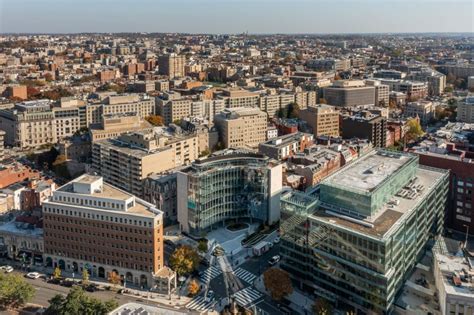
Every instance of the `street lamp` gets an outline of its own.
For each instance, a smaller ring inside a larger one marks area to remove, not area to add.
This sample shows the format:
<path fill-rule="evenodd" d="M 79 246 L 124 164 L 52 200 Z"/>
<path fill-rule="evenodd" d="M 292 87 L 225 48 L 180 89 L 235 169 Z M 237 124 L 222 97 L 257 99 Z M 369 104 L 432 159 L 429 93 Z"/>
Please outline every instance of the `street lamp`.
<path fill-rule="evenodd" d="M 469 225 L 464 224 L 463 226 L 466 227 L 466 231 L 465 242 L 465 248 L 467 248 L 467 245 L 469 233 Z"/>

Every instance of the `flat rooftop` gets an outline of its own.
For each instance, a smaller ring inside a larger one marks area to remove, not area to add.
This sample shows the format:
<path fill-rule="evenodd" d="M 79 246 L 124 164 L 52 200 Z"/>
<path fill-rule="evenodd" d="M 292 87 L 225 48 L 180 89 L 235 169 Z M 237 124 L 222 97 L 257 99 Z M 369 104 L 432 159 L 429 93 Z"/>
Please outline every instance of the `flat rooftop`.
<path fill-rule="evenodd" d="M 350 190 L 357 190 L 366 193 L 374 190 L 386 179 L 395 173 L 404 165 L 414 159 L 414 157 L 406 155 L 401 155 L 397 153 L 392 154 L 385 151 L 375 151 L 363 157 L 356 162 L 340 170 L 330 177 L 323 181 L 324 184 Z"/>
<path fill-rule="evenodd" d="M 416 176 L 416 181 L 412 184 L 419 187 L 416 195 L 412 197 L 407 195 L 403 196 L 398 193 L 389 200 L 389 202 L 385 203 L 375 217 L 362 220 L 358 220 L 353 218 L 347 219 L 342 215 L 338 216 L 333 214 L 330 209 L 322 207 L 318 208 L 310 217 L 315 220 L 323 222 L 330 225 L 353 231 L 379 239 L 381 239 L 393 228 L 403 223 L 402 218 L 412 211 L 415 207 L 427 197 L 437 183 L 448 171 L 444 171 L 421 166 L 417 169 Z M 398 199 L 398 205 L 389 203 Z M 407 188 L 402 188 L 401 191 L 407 191 Z M 334 180 L 337 182 L 337 175 Z M 345 184 L 348 183 L 346 178 Z"/>

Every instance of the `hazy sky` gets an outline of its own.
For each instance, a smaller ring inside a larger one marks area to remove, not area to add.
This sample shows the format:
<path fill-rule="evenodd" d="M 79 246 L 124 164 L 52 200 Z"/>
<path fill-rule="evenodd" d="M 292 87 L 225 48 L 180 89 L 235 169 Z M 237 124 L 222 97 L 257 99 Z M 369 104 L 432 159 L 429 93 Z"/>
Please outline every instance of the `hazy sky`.
<path fill-rule="evenodd" d="M 203 33 L 240 33 L 246 31 L 250 33 L 365 33 L 394 32 L 474 32 L 474 0 L 0 0 L 0 32 L 40 32 L 55 33 L 82 32 L 176 32 Z"/>

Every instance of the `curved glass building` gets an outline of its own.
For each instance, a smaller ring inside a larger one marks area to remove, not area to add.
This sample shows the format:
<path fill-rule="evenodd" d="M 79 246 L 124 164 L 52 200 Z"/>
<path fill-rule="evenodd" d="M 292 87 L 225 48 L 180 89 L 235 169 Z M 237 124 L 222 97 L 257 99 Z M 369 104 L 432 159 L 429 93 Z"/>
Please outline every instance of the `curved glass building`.
<path fill-rule="evenodd" d="M 282 185 L 282 165 L 276 161 L 259 154 L 237 152 L 239 153 L 224 154 L 196 161 L 189 167 L 178 173 L 177 183 L 178 195 L 178 220 L 182 231 L 195 235 L 200 235 L 211 229 L 224 226 L 227 220 L 251 222 L 259 222 L 271 224 L 279 220 L 279 198 Z"/>

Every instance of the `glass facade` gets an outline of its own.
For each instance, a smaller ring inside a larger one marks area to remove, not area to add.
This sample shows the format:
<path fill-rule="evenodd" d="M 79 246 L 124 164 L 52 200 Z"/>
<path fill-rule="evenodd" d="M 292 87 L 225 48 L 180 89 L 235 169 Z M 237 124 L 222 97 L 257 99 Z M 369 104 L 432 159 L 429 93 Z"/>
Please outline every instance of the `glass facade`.
<path fill-rule="evenodd" d="M 259 155 L 247 155 L 204 159 L 201 163 L 194 163 L 187 172 L 188 188 L 187 199 L 188 221 L 191 233 L 198 234 L 211 228 L 215 225 L 221 225 L 227 219 L 238 219 L 251 221 L 256 220 L 262 222 L 267 221 L 269 208 L 269 184 L 271 169 L 268 165 L 269 159 Z"/>
<path fill-rule="evenodd" d="M 380 314 L 388 313 L 392 310 L 396 295 L 423 253 L 428 240 L 443 231 L 444 213 L 448 189 L 448 173 L 441 170 L 420 168 L 415 164 L 415 172 L 410 171 L 411 163 L 408 166 L 385 180 L 375 193 L 384 191 L 390 200 L 399 192 L 393 187 L 400 187 L 397 182 L 410 183 L 409 174 L 426 184 L 422 195 L 416 200 L 408 200 L 398 206 L 398 212 L 388 207 L 381 208 L 378 212 L 382 213 L 380 219 L 369 222 L 361 220 L 355 217 L 332 215 L 334 208 L 327 208 L 328 204 L 319 202 L 324 194 L 339 193 L 339 190 L 332 191 L 321 187 L 319 197 L 314 197 L 313 203 L 300 203 L 298 212 L 287 205 L 292 198 L 285 195 L 282 199 L 281 227 L 282 237 L 281 247 L 282 267 L 291 273 L 304 289 L 338 303 L 346 304 L 366 312 L 370 311 Z M 326 196 L 326 202 L 332 200 L 340 201 L 339 196 Z"/>

